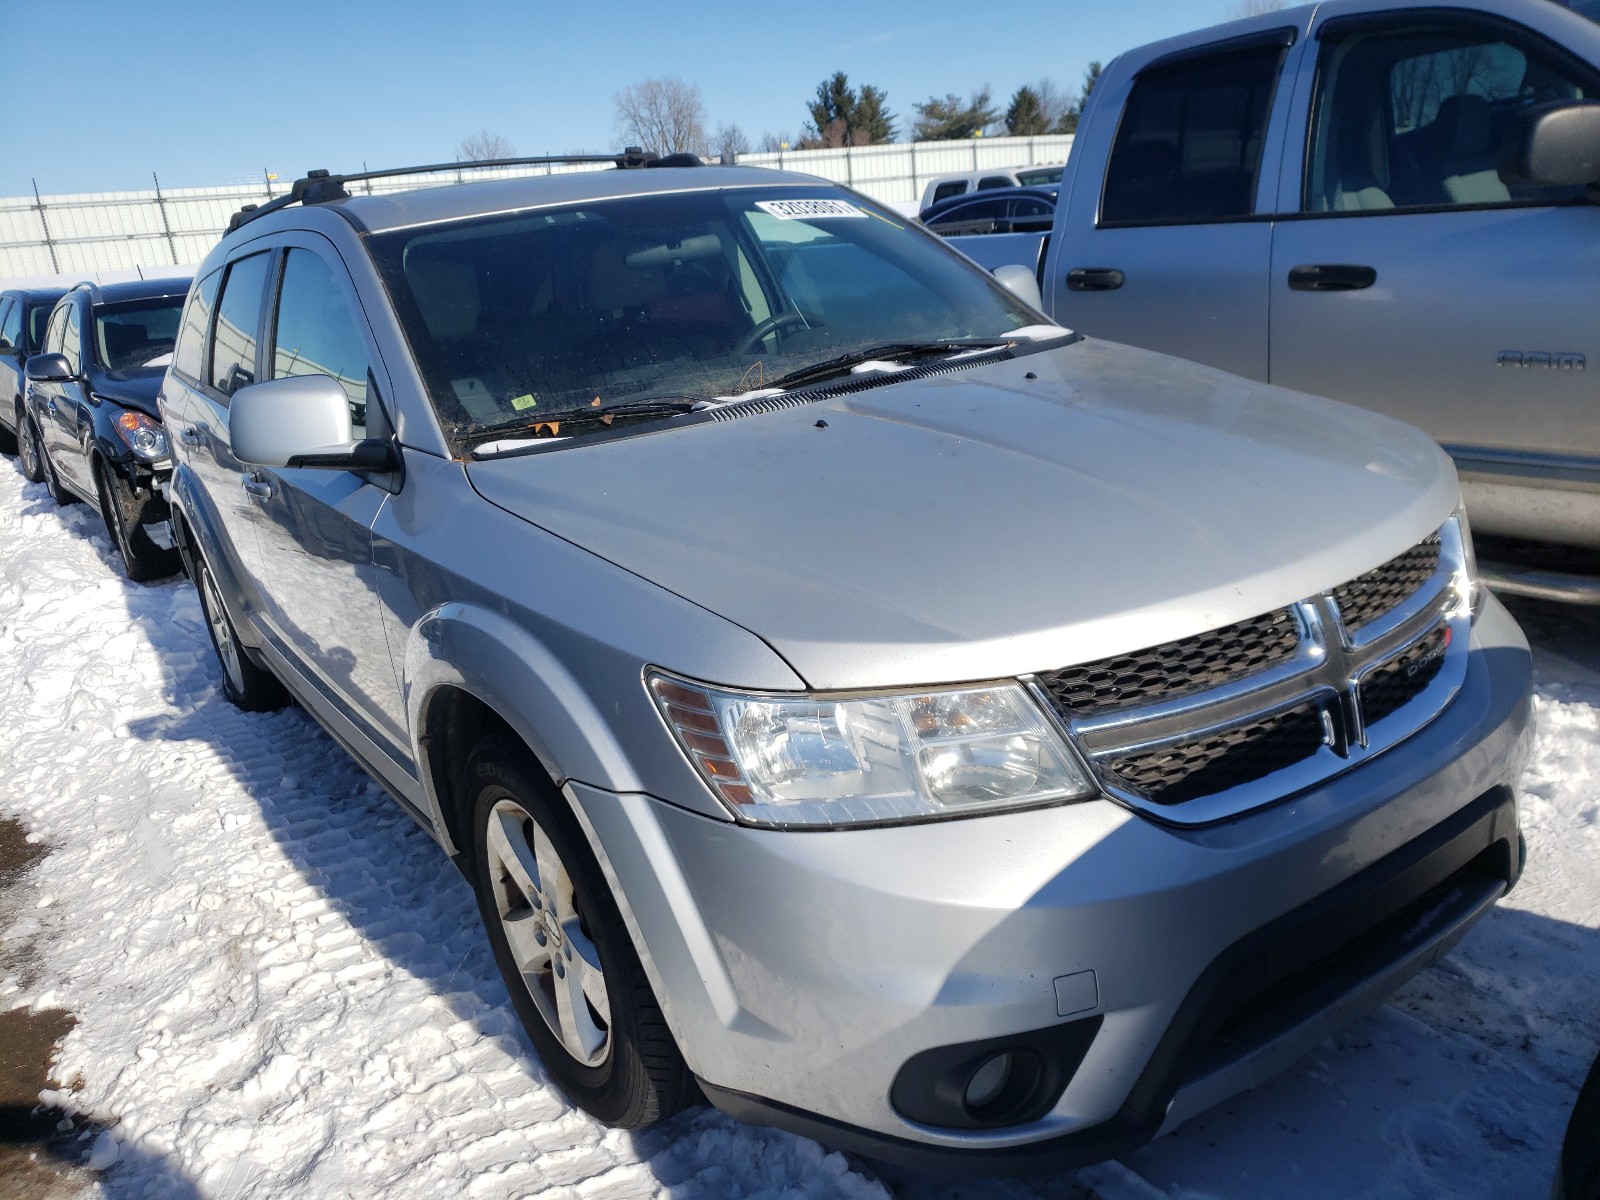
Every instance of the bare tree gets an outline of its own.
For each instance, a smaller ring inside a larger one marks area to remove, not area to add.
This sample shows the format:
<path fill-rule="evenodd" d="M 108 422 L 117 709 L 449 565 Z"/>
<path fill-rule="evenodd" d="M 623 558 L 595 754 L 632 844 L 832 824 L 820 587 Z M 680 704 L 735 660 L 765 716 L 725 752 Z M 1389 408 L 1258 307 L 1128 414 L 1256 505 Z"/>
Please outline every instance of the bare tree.
<path fill-rule="evenodd" d="M 483 130 L 463 138 L 458 147 L 458 157 L 463 161 L 475 162 L 514 157 L 516 153 L 515 149 L 508 139 L 498 134 Z"/>
<path fill-rule="evenodd" d="M 699 88 L 676 77 L 668 76 L 646 80 L 625 89 L 615 95 L 616 121 L 618 129 L 625 141 L 662 154 L 702 152 L 706 144 L 705 111 Z"/>
<path fill-rule="evenodd" d="M 1235 20 L 1277 12 L 1285 8 L 1285 0 L 1237 0 L 1229 8 L 1227 12 L 1228 19 Z"/>
<path fill-rule="evenodd" d="M 737 124 L 724 124 L 719 126 L 712 140 L 712 149 L 715 156 L 726 162 L 732 162 L 735 155 L 750 152 L 751 146 L 748 138 Z"/>
<path fill-rule="evenodd" d="M 794 144 L 793 140 L 788 133 L 778 133 L 764 132 L 757 148 L 760 152 L 778 152 L 786 149 Z"/>

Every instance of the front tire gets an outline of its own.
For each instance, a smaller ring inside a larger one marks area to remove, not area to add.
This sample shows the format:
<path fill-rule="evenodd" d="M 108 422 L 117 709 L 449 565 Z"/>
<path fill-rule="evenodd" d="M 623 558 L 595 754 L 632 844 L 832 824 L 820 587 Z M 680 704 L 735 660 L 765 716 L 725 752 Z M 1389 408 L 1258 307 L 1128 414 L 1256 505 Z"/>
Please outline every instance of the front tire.
<path fill-rule="evenodd" d="M 467 757 L 464 782 L 472 816 L 472 878 L 491 945 L 517 1011 L 549 1075 L 578 1106 L 609 1126 L 634 1129 L 662 1119 L 693 1102 L 696 1088 L 666 1023 L 615 901 L 575 818 L 525 747 L 509 737 L 490 736 L 479 743 Z"/>
<path fill-rule="evenodd" d="M 158 546 L 146 531 L 145 525 L 167 519 L 165 502 L 156 494 L 141 495 L 122 477 L 102 463 L 96 467 L 102 514 L 107 530 L 122 556 L 127 577 L 134 582 L 144 582 L 163 578 L 178 573 L 182 566 L 179 551 Z"/>
<path fill-rule="evenodd" d="M 44 478 L 41 455 L 41 442 L 36 422 L 19 407 L 18 413 L 19 443 L 19 464 L 24 476 L 29 482 L 38 483 L 43 482 Z"/>
<path fill-rule="evenodd" d="M 212 643 L 222 669 L 222 693 L 229 702 L 245 711 L 275 711 L 288 703 L 288 696 L 282 684 L 275 676 L 252 661 L 239 641 L 209 567 L 203 559 L 196 557 L 196 586 Z"/>

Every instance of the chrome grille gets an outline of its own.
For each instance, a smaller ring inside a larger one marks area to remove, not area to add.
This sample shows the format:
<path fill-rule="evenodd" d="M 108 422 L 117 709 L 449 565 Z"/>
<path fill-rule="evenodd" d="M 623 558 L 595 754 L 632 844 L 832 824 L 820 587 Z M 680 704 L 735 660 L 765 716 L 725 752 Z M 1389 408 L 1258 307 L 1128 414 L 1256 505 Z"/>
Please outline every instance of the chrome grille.
<path fill-rule="evenodd" d="M 1393 608 L 1414 594 L 1434 575 L 1439 563 L 1441 548 L 1440 537 L 1435 534 L 1380 566 L 1335 589 L 1333 593 L 1346 627 L 1355 631 Z"/>
<path fill-rule="evenodd" d="M 1154 803 L 1174 805 L 1250 782 L 1299 762 L 1315 754 L 1325 743 L 1321 706 L 1307 704 L 1291 710 L 1152 753 L 1104 760 L 1103 769 L 1150 796 Z"/>
<path fill-rule="evenodd" d="M 1440 626 L 1403 653 L 1374 669 L 1362 679 L 1360 691 L 1364 720 L 1369 726 L 1391 715 L 1424 691 L 1443 667 L 1445 652 L 1451 640 L 1451 631 L 1448 626 Z"/>
<path fill-rule="evenodd" d="M 1379 567 L 1329 591 L 1267 614 L 1186 639 L 1037 675 L 1030 681 L 1038 697 L 1052 708 L 1114 797 L 1173 824 L 1202 824 L 1229 817 L 1311 787 L 1407 736 L 1448 704 L 1464 676 L 1470 618 L 1454 586 L 1456 568 L 1464 559 L 1459 526 L 1454 518 L 1437 532 Z M 1423 695 L 1432 701 L 1408 722 L 1388 720 Z"/>
<path fill-rule="evenodd" d="M 1075 716 L 1088 716 L 1210 689 L 1290 658 L 1299 646 L 1299 633 L 1290 610 L 1283 609 L 1190 638 L 1057 671 L 1040 673 L 1037 677 L 1061 712 Z"/>

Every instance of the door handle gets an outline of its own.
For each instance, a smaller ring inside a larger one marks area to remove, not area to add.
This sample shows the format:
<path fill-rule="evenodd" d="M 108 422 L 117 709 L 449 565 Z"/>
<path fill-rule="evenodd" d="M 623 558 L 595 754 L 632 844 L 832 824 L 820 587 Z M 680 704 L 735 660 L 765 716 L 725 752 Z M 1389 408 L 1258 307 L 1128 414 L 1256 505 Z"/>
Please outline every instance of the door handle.
<path fill-rule="evenodd" d="M 1291 290 L 1332 292 L 1360 290 L 1370 287 L 1377 281 L 1377 271 L 1370 266 L 1342 264 L 1308 264 L 1292 267 L 1288 274 L 1288 285 Z"/>
<path fill-rule="evenodd" d="M 241 476 L 241 484 L 246 493 L 254 498 L 263 500 L 270 499 L 274 494 L 274 489 L 270 480 L 263 478 L 254 471 Z"/>
<path fill-rule="evenodd" d="M 184 444 L 195 447 L 201 446 L 204 440 L 201 431 L 195 427 L 185 427 L 179 431 L 178 437 Z"/>
<path fill-rule="evenodd" d="M 47 398 L 46 406 L 47 412 L 52 416 L 57 415 L 57 403 L 54 397 Z"/>
<path fill-rule="evenodd" d="M 1070 269 L 1067 276 L 1067 285 L 1069 290 L 1078 291 L 1108 291 L 1120 288 L 1126 280 L 1122 271 L 1111 268 L 1080 267 Z"/>

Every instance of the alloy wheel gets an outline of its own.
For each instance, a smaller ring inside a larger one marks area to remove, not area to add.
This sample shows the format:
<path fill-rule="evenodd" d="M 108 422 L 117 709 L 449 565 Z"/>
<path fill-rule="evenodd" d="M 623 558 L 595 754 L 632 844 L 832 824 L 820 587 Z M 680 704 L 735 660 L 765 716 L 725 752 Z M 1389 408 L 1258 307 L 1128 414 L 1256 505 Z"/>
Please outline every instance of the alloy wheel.
<path fill-rule="evenodd" d="M 505 936 L 525 987 L 541 1017 L 575 1061 L 592 1068 L 605 1062 L 611 1047 L 611 1013 L 607 986 L 599 955 L 577 907 L 572 878 L 546 832 L 525 808 L 510 798 L 495 803 L 487 828 L 489 881 Z"/>
<path fill-rule="evenodd" d="M 200 565 L 200 586 L 203 608 L 224 670 L 230 683 L 237 693 L 244 693 L 245 683 L 240 650 L 225 609 L 209 568 Z"/>

